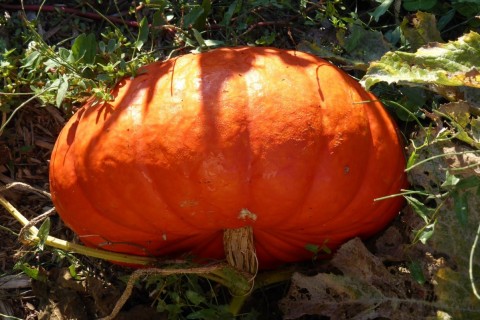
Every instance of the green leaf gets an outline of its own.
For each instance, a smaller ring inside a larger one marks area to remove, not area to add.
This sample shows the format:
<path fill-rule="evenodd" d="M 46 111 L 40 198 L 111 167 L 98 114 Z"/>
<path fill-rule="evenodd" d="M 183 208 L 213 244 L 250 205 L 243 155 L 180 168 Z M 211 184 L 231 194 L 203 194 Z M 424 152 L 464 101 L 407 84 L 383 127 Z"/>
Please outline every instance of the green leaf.
<path fill-rule="evenodd" d="M 437 26 L 438 30 L 443 30 L 450 21 L 454 18 L 456 10 L 454 9 L 452 9 L 450 10 L 442 16 L 440 18 L 438 21 Z"/>
<path fill-rule="evenodd" d="M 425 276 L 423 272 L 421 264 L 417 261 L 413 261 L 408 264 L 408 269 L 409 269 L 412 276 L 415 281 L 420 284 L 424 284 L 426 281 Z"/>
<path fill-rule="evenodd" d="M 452 189 L 450 188 L 455 187 L 460 180 L 461 179 L 452 174 L 448 171 L 446 171 L 446 178 L 443 184 L 441 185 L 443 188 L 447 188 Z"/>
<path fill-rule="evenodd" d="M 478 174 L 473 168 L 456 171 L 459 167 L 478 163 L 478 158 L 473 156 L 471 152 L 460 152 L 454 156 L 446 156 L 456 151 L 473 150 L 451 139 L 439 141 L 428 139 L 424 135 L 439 135 L 429 128 L 425 128 L 411 143 L 416 146 L 422 146 L 415 148 L 420 161 L 430 158 L 431 160 L 413 168 L 410 172 L 409 179 L 414 186 L 421 186 L 427 193 L 431 194 L 430 202 L 434 207 L 436 202 L 434 231 L 422 249 L 444 259 L 445 263 L 439 265 L 440 269 L 434 270 L 433 288 L 436 298 L 435 302 L 437 310 L 449 315 L 448 319 L 478 319 L 480 314 L 480 300 L 476 298 L 472 291 L 470 276 L 470 261 L 474 264 L 472 269 L 477 280 L 480 270 L 480 253 L 478 247 L 470 260 L 470 253 L 475 240 L 480 219 L 480 194 L 472 194 L 480 190 L 473 189 L 477 179 Z M 449 178 L 447 193 L 439 193 L 439 188 L 447 178 L 444 171 L 438 168 L 448 168 L 456 174 Z M 427 231 L 433 227 L 429 225 L 423 227 L 421 231 Z M 469 187 L 469 193 L 465 193 L 463 187 Z M 417 228 L 418 224 L 416 222 L 412 227 Z M 451 196 L 454 191 L 457 195 Z M 430 143 L 425 143 L 427 139 Z M 468 213 L 464 209 L 468 209 Z"/>
<path fill-rule="evenodd" d="M 205 42 L 202 36 L 199 31 L 193 28 L 192 30 L 195 38 L 199 45 L 203 48 L 207 47 Z"/>
<path fill-rule="evenodd" d="M 161 11 L 155 11 L 152 17 L 152 26 L 157 27 L 168 23 L 164 18 L 164 17 Z M 155 28 L 154 29 L 155 31 Z"/>
<path fill-rule="evenodd" d="M 318 245 L 312 244 L 306 244 L 305 247 L 306 250 L 310 252 L 311 252 L 316 255 L 317 254 L 319 253 L 320 247 Z"/>
<path fill-rule="evenodd" d="M 422 230 L 418 231 L 415 238 L 419 241 L 424 244 L 426 244 L 429 239 L 434 235 L 435 227 L 436 223 L 432 223 L 434 224 L 430 224 L 424 227 Z"/>
<path fill-rule="evenodd" d="M 72 277 L 73 278 L 77 280 L 81 279 L 80 278 L 80 277 L 77 272 L 76 267 L 74 264 L 71 264 L 68 268 L 69 272 Z"/>
<path fill-rule="evenodd" d="M 457 218 L 461 226 L 465 226 L 468 222 L 468 207 L 467 196 L 470 194 L 467 192 L 454 192 L 453 191 L 452 196 L 454 203 L 454 210 Z"/>
<path fill-rule="evenodd" d="M 241 8 L 242 4 L 242 1 L 240 0 L 236 0 L 232 2 L 228 8 L 227 12 L 224 15 L 221 25 L 226 26 L 228 26 L 229 25 L 234 14 L 239 12 Z"/>
<path fill-rule="evenodd" d="M 461 14 L 466 17 L 473 17 L 479 14 L 480 12 L 480 4 L 478 0 L 452 0 L 452 4 L 453 8 Z"/>
<path fill-rule="evenodd" d="M 328 239 L 324 241 L 320 247 L 320 245 L 312 244 L 307 244 L 303 247 L 308 251 L 314 253 L 314 257 L 312 258 L 316 258 L 316 254 L 317 255 L 321 252 L 323 252 L 327 254 L 331 254 L 332 252 L 332 251 L 328 246 Z"/>
<path fill-rule="evenodd" d="M 97 53 L 97 45 L 95 35 L 91 33 L 87 35 L 85 34 L 80 34 L 75 40 L 72 46 L 71 52 L 74 60 L 77 61 L 81 61 L 87 64 L 93 64 Z"/>
<path fill-rule="evenodd" d="M 455 128 L 455 138 L 468 144 L 475 148 L 480 148 L 480 143 L 477 132 L 478 128 L 476 128 L 476 121 L 479 118 L 473 117 L 471 113 L 477 114 L 476 113 L 474 105 L 465 101 L 449 102 L 442 105 L 436 110 L 434 112 L 449 120 L 450 124 Z"/>
<path fill-rule="evenodd" d="M 475 139 L 476 142 L 480 142 L 480 116 L 479 118 L 475 118 L 471 119 L 470 123 L 471 127 L 471 132 L 473 139 Z"/>
<path fill-rule="evenodd" d="M 297 49 L 304 52 L 310 53 L 329 60 L 335 61 L 343 65 L 348 65 L 349 68 L 354 69 L 365 71 L 369 65 L 366 65 L 364 61 L 357 59 L 352 59 L 348 57 L 341 56 L 335 53 L 329 48 L 325 46 L 303 40 L 297 45 Z"/>
<path fill-rule="evenodd" d="M 67 49 L 62 47 L 61 46 L 58 50 L 58 57 L 65 62 L 70 63 L 75 63 L 82 58 L 81 57 L 76 57 L 73 51 Z M 49 59 L 49 61 L 55 61 L 56 64 L 60 66 L 61 64 L 59 62 L 57 57 L 56 57 L 52 59 Z"/>
<path fill-rule="evenodd" d="M 161 12 L 166 8 L 169 3 L 169 1 L 165 0 L 147 0 L 146 2 L 149 6 L 150 7 L 154 8 L 158 11 Z"/>
<path fill-rule="evenodd" d="M 45 249 L 44 248 L 44 245 L 47 238 L 49 236 L 51 224 L 50 219 L 48 216 L 43 222 L 39 229 L 38 234 L 38 236 L 40 240 L 38 245 L 41 250 Z"/>
<path fill-rule="evenodd" d="M 56 97 L 56 106 L 59 107 L 60 107 L 68 91 L 69 85 L 69 83 L 67 78 L 65 75 L 62 77 L 58 78 L 59 82 L 59 84 Z"/>
<path fill-rule="evenodd" d="M 398 89 L 402 95 L 399 101 L 395 101 L 385 100 L 383 101 L 386 106 L 391 106 L 394 110 L 397 117 L 401 120 L 406 122 L 415 120 L 415 118 L 423 118 L 424 116 L 422 109 L 426 102 L 426 98 L 425 89 L 418 87 L 402 87 Z"/>
<path fill-rule="evenodd" d="M 141 21 L 139 27 L 139 32 L 137 38 L 137 40 L 135 42 L 135 47 L 138 51 L 139 50 L 143 47 L 144 43 L 148 40 L 149 28 L 148 21 L 146 17 L 144 17 Z"/>
<path fill-rule="evenodd" d="M 104 53 L 106 52 L 106 46 L 105 42 L 101 41 L 99 41 L 98 45 L 101 52 Z"/>
<path fill-rule="evenodd" d="M 197 24 L 197 21 L 204 13 L 205 12 L 203 7 L 196 5 L 192 6 L 190 11 L 184 16 L 183 21 L 183 28 L 186 28 L 193 27 L 196 22 Z"/>
<path fill-rule="evenodd" d="M 480 88 L 480 71 L 477 70 L 480 63 L 480 35 L 474 32 L 470 32 L 457 40 L 442 44 L 437 43 L 421 48 L 416 53 L 401 52 L 399 51 L 386 53 L 380 60 L 371 64 L 366 74 L 361 81 L 362 85 L 368 89 L 375 84 L 382 81 L 389 83 L 412 84 L 432 84 L 448 86 L 468 86 Z"/>
<path fill-rule="evenodd" d="M 186 293 L 186 296 L 189 301 L 196 306 L 197 306 L 203 303 L 206 303 L 206 298 L 198 293 L 198 292 L 192 290 L 188 290 Z"/>
<path fill-rule="evenodd" d="M 366 29 L 358 23 L 353 23 L 348 26 L 349 34 L 346 38 L 343 46 L 349 55 L 355 59 L 364 61 L 368 63 L 374 60 L 380 59 L 391 47 L 385 40 L 381 32 L 369 29 Z"/>
<path fill-rule="evenodd" d="M 457 183 L 456 187 L 459 189 L 464 189 L 475 188 L 480 186 L 480 176 L 468 176 L 470 177 L 463 178 Z"/>
<path fill-rule="evenodd" d="M 15 263 L 14 270 L 20 270 L 24 273 L 29 277 L 35 280 L 44 282 L 47 280 L 45 274 L 41 273 L 39 268 L 32 267 L 28 265 L 29 264 L 22 262 L 20 262 L 16 264 Z"/>
<path fill-rule="evenodd" d="M 403 0 L 402 3 L 405 10 L 409 11 L 428 10 L 434 7 L 437 2 L 437 0 Z"/>
<path fill-rule="evenodd" d="M 41 57 L 41 55 L 40 51 L 34 51 L 29 54 L 23 59 L 22 68 L 35 68 L 35 64 L 36 66 L 38 62 Z"/>
<path fill-rule="evenodd" d="M 385 14 L 391 5 L 394 1 L 395 0 L 378 0 L 377 1 L 382 3 L 371 13 L 370 14 L 374 19 L 377 23 L 378 22 L 380 17 Z"/>
<path fill-rule="evenodd" d="M 110 39 L 108 42 L 106 49 L 106 52 L 111 54 L 112 53 L 118 48 L 120 47 L 120 42 L 119 42 L 114 39 Z"/>
<path fill-rule="evenodd" d="M 212 6 L 212 4 L 211 0 L 203 0 L 202 3 L 201 7 L 203 8 L 203 12 L 197 20 L 194 26 L 195 29 L 203 31 L 205 28 L 206 23 L 208 15 L 210 14 Z"/>
<path fill-rule="evenodd" d="M 225 44 L 225 42 L 220 40 L 204 39 L 205 45 L 208 47 L 213 47 L 220 46 Z"/>
<path fill-rule="evenodd" d="M 277 34 L 275 33 L 277 32 L 272 32 L 266 31 L 263 36 L 256 40 L 255 43 L 258 45 L 262 45 L 267 46 L 272 44 L 275 40 Z"/>
<path fill-rule="evenodd" d="M 426 223 L 430 223 L 431 216 L 435 209 L 429 208 L 424 204 L 417 199 L 411 196 L 404 196 L 408 203 L 412 208 Z"/>

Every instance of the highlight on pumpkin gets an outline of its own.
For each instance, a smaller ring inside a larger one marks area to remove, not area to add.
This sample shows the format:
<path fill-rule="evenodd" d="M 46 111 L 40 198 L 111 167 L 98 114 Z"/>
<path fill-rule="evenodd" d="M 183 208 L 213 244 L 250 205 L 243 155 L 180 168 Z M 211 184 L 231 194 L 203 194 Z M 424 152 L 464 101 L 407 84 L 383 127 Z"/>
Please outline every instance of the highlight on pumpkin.
<path fill-rule="evenodd" d="M 327 245 L 332 251 L 351 238 L 371 236 L 386 226 L 398 213 L 403 203 L 401 198 L 375 199 L 397 193 L 406 186 L 405 163 L 402 144 L 395 124 L 377 99 L 341 70 L 320 58 L 305 53 L 271 48 L 238 47 L 217 49 L 198 54 L 189 54 L 144 66 L 135 77 L 121 80 L 113 92 L 114 101 L 98 103 L 92 99 L 71 118 L 58 137 L 50 162 L 50 183 L 53 201 L 60 216 L 87 246 L 133 255 L 157 257 L 179 257 L 189 254 L 199 263 L 223 260 L 239 262 L 236 267 L 250 273 L 288 263 L 312 259 L 310 247 Z"/>

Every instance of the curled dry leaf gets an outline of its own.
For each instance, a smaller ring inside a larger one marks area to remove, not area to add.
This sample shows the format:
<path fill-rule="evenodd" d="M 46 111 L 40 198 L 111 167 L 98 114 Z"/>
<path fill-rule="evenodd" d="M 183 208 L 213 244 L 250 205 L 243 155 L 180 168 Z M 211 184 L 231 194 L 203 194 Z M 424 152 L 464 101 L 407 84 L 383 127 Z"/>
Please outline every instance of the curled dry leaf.
<path fill-rule="evenodd" d="M 406 272 L 397 268 L 388 268 L 384 266 L 381 260 L 368 251 L 360 239 L 356 238 L 346 243 L 340 248 L 331 262 L 333 266 L 341 271 L 343 275 L 322 273 L 314 276 L 307 276 L 297 273 L 293 276 L 288 295 L 279 303 L 285 319 L 297 319 L 305 315 L 315 315 L 326 316 L 332 319 L 375 319 L 379 318 L 398 319 L 418 319 L 431 313 L 431 304 L 425 301 L 426 289 L 413 281 L 412 277 Z"/>
<path fill-rule="evenodd" d="M 383 232 L 375 242 L 376 256 L 389 261 L 404 261 L 406 257 L 405 258 L 405 253 L 407 242 L 402 234 L 399 229 L 395 226 L 391 226 Z"/>

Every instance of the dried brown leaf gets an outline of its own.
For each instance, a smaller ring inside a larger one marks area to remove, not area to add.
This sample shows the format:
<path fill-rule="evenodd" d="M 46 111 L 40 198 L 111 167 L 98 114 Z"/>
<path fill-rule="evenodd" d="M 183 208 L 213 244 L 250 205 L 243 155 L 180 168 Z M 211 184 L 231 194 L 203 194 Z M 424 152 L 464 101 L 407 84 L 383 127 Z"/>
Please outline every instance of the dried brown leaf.
<path fill-rule="evenodd" d="M 288 295 L 279 303 L 286 319 L 297 319 L 305 315 L 315 315 L 326 316 L 332 319 L 354 319 L 358 320 L 383 318 L 394 319 L 417 319 L 431 313 L 431 304 L 424 301 L 425 289 L 413 281 L 410 275 L 397 269 L 387 269 L 379 259 L 369 252 L 360 239 L 353 239 L 342 246 L 336 254 L 332 261 L 332 265 L 342 271 L 343 275 L 321 273 L 312 277 L 296 273 L 292 279 L 292 283 Z"/>

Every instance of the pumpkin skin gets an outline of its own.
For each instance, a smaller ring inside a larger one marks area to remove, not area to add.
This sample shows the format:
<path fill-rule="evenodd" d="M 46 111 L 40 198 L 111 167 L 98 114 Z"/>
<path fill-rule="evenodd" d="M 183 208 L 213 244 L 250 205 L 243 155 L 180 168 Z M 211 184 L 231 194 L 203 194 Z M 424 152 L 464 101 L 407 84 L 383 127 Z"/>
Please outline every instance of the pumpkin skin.
<path fill-rule="evenodd" d="M 354 80 L 330 63 L 306 53 L 269 48 L 238 47 L 218 49 L 199 54 L 190 54 L 145 66 L 135 78 L 122 80 L 114 91 L 115 101 L 101 104 L 89 102 L 70 119 L 58 137 L 50 162 L 50 184 L 53 201 L 60 216 L 86 245 L 135 255 L 174 256 L 189 253 L 200 259 L 224 259 L 222 230 L 252 225 L 260 269 L 270 268 L 282 263 L 310 259 L 313 254 L 304 248 L 308 244 L 324 245 L 334 249 L 353 236 L 368 237 L 385 227 L 398 213 L 404 202 L 398 197 L 380 201 L 373 199 L 399 192 L 406 184 L 403 148 L 394 123 L 380 103 Z"/>

